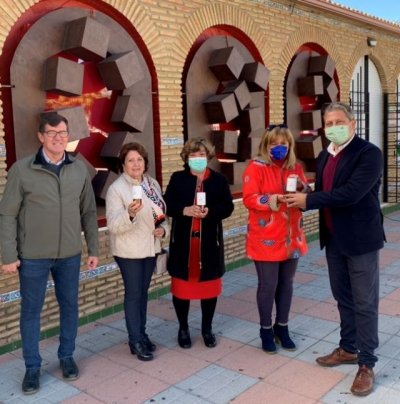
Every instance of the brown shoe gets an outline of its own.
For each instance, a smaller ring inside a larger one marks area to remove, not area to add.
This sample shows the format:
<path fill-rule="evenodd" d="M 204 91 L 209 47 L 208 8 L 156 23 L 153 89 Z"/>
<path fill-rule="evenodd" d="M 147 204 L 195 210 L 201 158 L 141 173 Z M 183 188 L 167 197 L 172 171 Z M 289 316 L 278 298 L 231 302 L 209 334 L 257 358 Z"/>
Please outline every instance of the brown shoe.
<path fill-rule="evenodd" d="M 355 353 L 350 353 L 346 351 L 340 347 L 338 347 L 331 353 L 325 356 L 319 357 L 315 361 L 320 365 L 326 367 L 330 367 L 337 366 L 343 364 L 358 364 L 358 355 Z"/>
<path fill-rule="evenodd" d="M 351 391 L 354 395 L 359 396 L 365 396 L 371 393 L 373 389 L 374 385 L 374 374 L 373 369 L 365 365 L 360 365 L 352 386 Z"/>

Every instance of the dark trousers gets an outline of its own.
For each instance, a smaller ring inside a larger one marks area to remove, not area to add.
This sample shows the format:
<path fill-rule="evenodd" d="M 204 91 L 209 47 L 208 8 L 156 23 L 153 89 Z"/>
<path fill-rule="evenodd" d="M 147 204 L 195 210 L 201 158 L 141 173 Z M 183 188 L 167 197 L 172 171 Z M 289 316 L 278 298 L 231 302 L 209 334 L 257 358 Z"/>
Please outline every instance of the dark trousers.
<path fill-rule="evenodd" d="M 359 352 L 359 364 L 364 364 L 372 368 L 378 359 L 373 352 L 378 346 L 378 315 L 379 293 L 379 250 L 356 256 L 344 256 L 340 251 L 335 241 L 333 237 L 327 242 L 326 251 L 331 289 L 338 306 L 340 317 L 341 336 L 340 347 L 349 352 Z"/>
<path fill-rule="evenodd" d="M 48 279 L 50 272 L 54 281 L 55 293 L 59 305 L 60 315 L 60 332 L 58 354 L 58 359 L 64 359 L 73 356 L 78 325 L 78 301 L 80 266 L 81 254 L 72 257 L 57 259 L 21 259 L 21 264 L 19 272 L 21 300 L 21 309 L 20 326 L 25 364 L 27 368 L 37 369 L 41 367 L 42 360 L 39 351 L 40 329 L 40 317 L 45 298 Z"/>
<path fill-rule="evenodd" d="M 216 307 L 217 301 L 217 297 L 209 299 L 201 299 L 202 323 L 202 334 L 212 331 L 212 322 L 214 315 Z M 188 316 L 190 305 L 190 300 L 182 299 L 173 296 L 173 303 L 177 316 L 180 328 L 183 329 L 188 329 Z"/>
<path fill-rule="evenodd" d="M 272 312 L 274 301 L 276 306 L 276 323 L 285 324 L 288 322 L 290 308 L 291 306 L 293 291 L 293 281 L 298 263 L 298 259 L 291 259 L 280 262 L 255 261 L 258 278 L 257 298 L 257 302 L 260 318 L 260 325 L 263 327 L 270 327 L 272 324 Z"/>
<path fill-rule="evenodd" d="M 124 308 L 126 325 L 128 332 L 130 345 L 141 341 L 146 334 L 145 332 L 147 316 L 148 291 L 155 265 L 156 257 L 150 257 L 139 259 L 129 259 L 114 256 L 115 259 L 120 269 L 124 284 L 125 291 L 124 300 Z"/>

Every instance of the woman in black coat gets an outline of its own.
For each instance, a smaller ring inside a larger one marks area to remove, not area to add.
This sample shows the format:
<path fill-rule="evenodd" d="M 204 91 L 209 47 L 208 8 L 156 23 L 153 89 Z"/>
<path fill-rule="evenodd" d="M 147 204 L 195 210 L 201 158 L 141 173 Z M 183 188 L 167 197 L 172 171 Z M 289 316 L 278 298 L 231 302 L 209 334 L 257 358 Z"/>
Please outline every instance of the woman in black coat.
<path fill-rule="evenodd" d="M 191 348 L 191 340 L 188 325 L 188 316 L 191 299 L 201 299 L 202 319 L 202 334 L 206 347 L 216 347 L 216 338 L 212 331 L 212 322 L 218 297 L 222 291 L 222 276 L 225 271 L 222 220 L 230 216 L 234 208 L 228 182 L 224 176 L 207 167 L 209 161 L 214 155 L 214 149 L 207 139 L 195 138 L 186 142 L 181 153 L 181 157 L 185 164 L 184 170 L 173 174 L 168 185 L 164 198 L 167 205 L 167 215 L 172 218 L 172 229 L 170 239 L 168 270 L 172 278 L 171 289 L 173 296 L 173 302 L 179 323 L 178 342 L 182 348 Z"/>

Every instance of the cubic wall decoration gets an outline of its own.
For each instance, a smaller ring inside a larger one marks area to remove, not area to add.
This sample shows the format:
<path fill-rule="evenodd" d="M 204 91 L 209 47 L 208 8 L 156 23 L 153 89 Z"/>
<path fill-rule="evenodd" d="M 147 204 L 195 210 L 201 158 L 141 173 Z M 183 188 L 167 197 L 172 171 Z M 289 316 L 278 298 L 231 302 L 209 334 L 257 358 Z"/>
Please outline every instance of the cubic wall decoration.
<path fill-rule="evenodd" d="M 312 182 L 315 178 L 316 160 L 319 153 L 326 144 L 323 128 L 322 111 L 324 104 L 338 100 L 337 99 L 339 92 L 335 77 L 336 68 L 333 59 L 328 55 L 322 55 L 311 49 L 305 49 L 297 54 L 292 61 L 286 84 L 286 104 L 287 122 L 295 137 L 296 141 L 296 156 L 302 163 L 308 177 Z M 295 90 L 293 90 L 293 84 L 295 84 Z"/>
<path fill-rule="evenodd" d="M 270 72 L 265 66 L 258 62 L 246 63 L 238 50 L 233 45 L 228 47 L 213 50 L 209 56 L 208 66 L 220 84 L 217 94 L 212 95 L 203 100 L 203 105 L 207 119 L 207 123 L 221 125 L 228 124 L 229 129 L 212 131 L 211 138 L 218 154 L 222 155 L 227 154 L 231 156 L 231 160 L 224 159 L 220 160 L 220 170 L 225 174 L 232 185 L 241 184 L 243 171 L 248 164 L 247 160 L 253 157 L 258 147 L 254 145 L 260 140 L 265 128 L 265 111 L 259 106 L 264 104 L 264 94 L 268 86 Z"/>
<path fill-rule="evenodd" d="M 110 36 L 110 32 L 108 28 L 91 17 L 84 17 L 72 21 L 66 24 L 63 45 L 63 50 L 78 57 L 85 61 L 105 59 L 107 53 Z"/>
<path fill-rule="evenodd" d="M 248 88 L 253 92 L 260 91 L 266 92 L 268 84 L 270 75 L 270 71 L 262 64 L 258 62 L 253 62 L 251 63 L 246 63 L 243 67 L 242 71 L 240 75 L 240 79 L 244 80 L 247 84 Z"/>
<path fill-rule="evenodd" d="M 120 96 L 116 101 L 114 110 L 111 119 L 112 122 L 118 122 L 126 126 L 130 130 L 134 132 L 139 132 L 143 131 L 149 112 L 150 112 L 148 106 L 142 103 L 133 97 L 128 95 Z"/>
<path fill-rule="evenodd" d="M 242 57 L 238 51 L 233 47 L 225 47 L 227 48 L 218 49 L 214 51 L 211 55 L 208 66 L 214 74 L 220 82 L 234 80 L 238 79 L 244 65 L 244 61 Z"/>
<path fill-rule="evenodd" d="M 296 154 L 297 158 L 304 160 L 311 159 L 316 159 L 322 150 L 322 142 L 320 136 L 305 136 L 296 140 Z"/>
<path fill-rule="evenodd" d="M 118 174 L 110 170 L 99 170 L 93 180 L 92 183 L 95 195 L 99 198 L 103 200 L 105 200 L 107 191 L 110 185 L 118 178 Z"/>
<path fill-rule="evenodd" d="M 212 131 L 212 140 L 215 147 L 215 150 L 217 153 L 236 154 L 238 153 L 238 134 L 234 131 Z"/>
<path fill-rule="evenodd" d="M 297 83 L 298 85 L 298 96 L 311 96 L 321 95 L 324 93 L 323 78 L 321 75 L 315 75 L 313 76 L 308 76 L 303 78 L 299 78 Z"/>
<path fill-rule="evenodd" d="M 45 62 L 43 72 L 43 90 L 46 91 L 56 92 L 67 96 L 82 95 L 84 71 L 84 66 L 81 64 L 62 57 L 51 57 Z"/>
<path fill-rule="evenodd" d="M 97 65 L 100 74 L 108 89 L 113 90 L 123 90 L 131 86 L 142 79 L 144 76 L 139 60 L 135 52 L 131 51 L 120 54 L 116 54 L 109 57 Z"/>
<path fill-rule="evenodd" d="M 103 14 L 87 15 L 87 10 L 76 8 L 61 8 L 43 17 L 50 22 L 35 25 L 37 32 L 33 29 L 28 32 L 27 39 L 30 43 L 44 37 L 58 37 L 58 42 L 49 41 L 50 46 L 39 49 L 36 56 L 41 62 L 41 88 L 34 88 L 30 91 L 35 94 L 40 92 L 46 103 L 43 113 L 58 112 L 68 120 L 70 136 L 69 149 L 77 159 L 84 161 L 92 178 L 96 196 L 100 200 L 104 199 L 108 188 L 117 175 L 117 158 L 121 148 L 126 142 L 134 141 L 142 143 L 149 153 L 152 171 L 155 167 L 154 150 L 154 134 L 152 109 L 151 77 L 140 51 L 133 39 L 126 41 L 126 34 L 118 23 Z M 98 99 L 103 113 L 106 100 L 110 105 L 107 126 L 114 129 L 104 130 L 95 126 L 99 117 L 92 118 L 91 111 Z M 92 75 L 97 86 L 95 91 L 85 89 L 85 73 Z M 26 74 L 24 66 L 16 64 L 16 69 L 21 77 Z M 16 91 L 15 105 L 19 105 L 24 96 Z M 31 154 L 38 146 L 33 142 L 30 147 L 35 148 L 25 154 Z M 92 163 L 86 154 L 95 153 Z M 23 149 L 17 144 L 17 152 Z M 18 56 L 17 61 L 25 58 Z"/>
<path fill-rule="evenodd" d="M 250 104 L 251 98 L 250 92 L 245 81 L 243 80 L 234 81 L 229 83 L 222 92 L 222 94 L 233 94 L 234 96 L 239 110 L 242 110 Z"/>
<path fill-rule="evenodd" d="M 230 122 L 239 115 L 239 111 L 237 105 L 234 94 L 229 93 L 227 94 L 220 94 L 214 95 L 206 99 L 203 104 L 205 108 L 208 121 L 209 124 L 216 123 L 225 123 Z"/>
<path fill-rule="evenodd" d="M 132 142 L 137 142 L 138 140 L 137 136 L 133 133 L 125 131 L 121 131 L 119 132 L 110 132 L 103 147 L 101 151 L 101 156 L 107 158 L 118 158 L 121 149 L 124 144 Z"/>

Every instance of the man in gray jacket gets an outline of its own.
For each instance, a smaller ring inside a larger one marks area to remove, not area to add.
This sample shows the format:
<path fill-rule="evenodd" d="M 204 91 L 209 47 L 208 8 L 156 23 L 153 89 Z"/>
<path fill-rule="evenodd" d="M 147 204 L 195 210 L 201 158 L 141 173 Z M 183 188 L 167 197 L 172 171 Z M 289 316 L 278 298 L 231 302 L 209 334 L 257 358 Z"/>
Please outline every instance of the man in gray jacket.
<path fill-rule="evenodd" d="M 68 380 L 75 380 L 80 372 L 73 358 L 78 324 L 78 299 L 82 244 L 80 235 L 83 229 L 88 248 L 88 268 L 93 270 L 98 264 L 98 232 L 96 206 L 90 176 L 83 162 L 75 159 L 66 152 L 66 147 L 69 140 L 68 120 L 55 112 L 50 112 L 42 115 L 38 135 L 42 146 L 35 155 L 18 160 L 9 170 L 7 182 L 0 206 L 0 241 L 2 257 L 2 271 L 7 274 L 19 274 L 20 281 L 21 303 L 20 327 L 26 371 L 21 388 L 25 394 L 32 394 L 39 390 L 41 359 L 39 351 L 40 327 L 40 317 L 44 301 L 49 272 L 52 276 L 60 311 L 60 342 L 58 352 L 63 377 Z"/>

